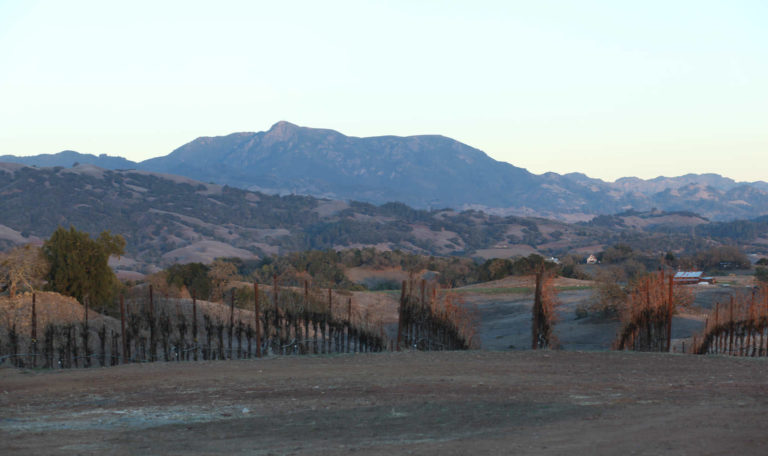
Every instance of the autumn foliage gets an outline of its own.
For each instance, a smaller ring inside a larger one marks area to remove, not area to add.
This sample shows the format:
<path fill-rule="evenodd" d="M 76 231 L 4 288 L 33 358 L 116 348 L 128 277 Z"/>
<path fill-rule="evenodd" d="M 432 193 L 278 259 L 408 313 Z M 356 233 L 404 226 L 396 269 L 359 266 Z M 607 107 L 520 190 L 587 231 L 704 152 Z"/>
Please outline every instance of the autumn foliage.
<path fill-rule="evenodd" d="M 536 282 L 534 296 L 534 302 L 532 310 L 532 349 L 556 348 L 558 345 L 553 329 L 556 319 L 556 308 L 559 303 L 557 299 L 557 294 L 554 285 L 554 276 L 552 272 L 547 270 L 542 266 L 537 271 L 535 277 Z"/>
<path fill-rule="evenodd" d="M 693 352 L 699 354 L 722 354 L 734 356 L 768 356 L 768 300 L 768 286 L 764 285 L 757 289 L 753 289 L 751 293 L 742 293 L 731 296 L 728 303 L 718 303 L 708 318 L 702 336 L 696 338 L 694 343 Z"/>
<path fill-rule="evenodd" d="M 671 346 L 671 327 L 675 306 L 674 286 L 672 276 L 665 282 L 664 271 L 654 274 L 648 274 L 638 279 L 629 290 L 626 303 L 621 312 L 622 327 L 617 339 L 614 343 L 614 349 L 621 350 L 664 352 L 669 351 Z"/>

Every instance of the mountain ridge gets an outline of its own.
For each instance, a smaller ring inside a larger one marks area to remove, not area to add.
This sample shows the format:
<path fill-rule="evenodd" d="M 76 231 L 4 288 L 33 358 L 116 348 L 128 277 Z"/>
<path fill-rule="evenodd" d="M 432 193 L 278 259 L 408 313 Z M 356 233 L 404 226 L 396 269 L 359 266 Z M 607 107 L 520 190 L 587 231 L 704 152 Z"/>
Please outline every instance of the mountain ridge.
<path fill-rule="evenodd" d="M 233 133 L 225 136 L 201 136 L 179 147 L 167 155 L 137 162 L 118 157 L 82 154 L 71 151 L 28 157 L 1 156 L 0 160 L 39 166 L 70 166 L 74 163 L 90 164 L 110 169 L 136 169 L 184 176 L 197 180 L 275 194 L 301 194 L 324 198 L 366 201 L 376 204 L 399 201 L 418 208 L 451 207 L 457 209 L 475 208 L 501 214 L 534 215 L 570 220 L 587 220 L 596 215 L 613 214 L 627 209 L 642 210 L 658 209 L 692 211 L 714 220 L 740 219 L 768 214 L 768 182 L 740 182 L 713 173 L 644 179 L 627 177 L 608 182 L 579 173 L 558 174 L 553 172 L 537 175 L 506 162 L 495 160 L 480 150 L 441 135 L 351 137 L 334 130 L 302 127 L 282 120 L 266 131 Z"/>

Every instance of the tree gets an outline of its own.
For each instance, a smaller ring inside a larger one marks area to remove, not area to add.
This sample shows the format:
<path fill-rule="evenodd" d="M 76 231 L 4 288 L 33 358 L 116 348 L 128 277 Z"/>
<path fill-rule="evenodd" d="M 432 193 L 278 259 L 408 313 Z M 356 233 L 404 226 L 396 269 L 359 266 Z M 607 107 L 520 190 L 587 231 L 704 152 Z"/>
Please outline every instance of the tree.
<path fill-rule="evenodd" d="M 705 270 L 726 269 L 751 269 L 751 264 L 747 256 L 736 246 L 732 246 L 728 245 L 715 247 L 703 252 L 699 252 L 696 256 L 696 261 L 699 266 Z"/>
<path fill-rule="evenodd" d="M 208 299 L 211 289 L 211 282 L 208 276 L 209 267 L 201 263 L 188 263 L 186 264 L 174 264 L 167 269 L 166 279 L 169 285 L 173 285 L 179 288 L 186 287 L 190 294 L 194 293 L 197 298 L 202 299 Z"/>
<path fill-rule="evenodd" d="M 620 263 L 627 260 L 633 258 L 634 254 L 633 249 L 629 245 L 620 243 L 608 248 L 602 253 L 601 261 L 604 263 L 613 264 Z"/>
<path fill-rule="evenodd" d="M 559 275 L 564 277 L 585 280 L 590 280 L 593 278 L 587 274 L 580 268 L 579 264 L 582 258 L 580 255 L 570 254 L 560 257 L 560 268 Z"/>
<path fill-rule="evenodd" d="M 665 254 L 664 259 L 668 264 L 673 265 L 676 260 L 676 258 L 673 252 L 669 251 Z"/>
<path fill-rule="evenodd" d="M 763 283 L 768 283 L 768 269 L 767 267 L 757 266 L 755 272 L 755 276 L 757 280 Z"/>
<path fill-rule="evenodd" d="M 512 273 L 512 262 L 507 259 L 502 259 L 494 258 L 496 259 L 487 260 L 482 266 L 482 276 L 483 281 L 498 280 L 508 276 Z"/>
<path fill-rule="evenodd" d="M 227 285 L 237 277 L 237 269 L 233 263 L 220 260 L 215 260 L 211 265 L 208 274 L 211 286 L 211 299 L 215 301 L 224 299 L 224 295 Z"/>
<path fill-rule="evenodd" d="M 97 239 L 92 239 L 88 233 L 79 231 L 72 226 L 67 230 L 60 226 L 43 245 L 43 252 L 50 264 L 50 270 L 47 277 L 49 289 L 75 298 L 83 304 L 86 298 L 92 303 L 104 303 L 110 300 L 118 282 L 114 273 L 108 264 L 109 255 L 120 255 L 124 252 L 125 244 L 124 238 L 119 235 L 111 235 L 109 231 L 103 231 Z"/>
<path fill-rule="evenodd" d="M 9 252 L 0 255 L 0 281 L 5 282 L 9 292 L 9 296 L 12 300 L 20 289 L 33 289 L 42 282 L 49 269 L 49 265 L 40 248 L 30 245 L 25 245 L 14 248 Z"/>
<path fill-rule="evenodd" d="M 593 293 L 593 299 L 592 304 L 588 307 L 590 311 L 606 318 L 617 318 L 619 314 L 626 302 L 627 294 L 622 288 L 619 282 L 626 280 L 626 274 L 624 270 L 616 265 L 600 272 L 597 276 L 596 281 L 596 287 Z"/>

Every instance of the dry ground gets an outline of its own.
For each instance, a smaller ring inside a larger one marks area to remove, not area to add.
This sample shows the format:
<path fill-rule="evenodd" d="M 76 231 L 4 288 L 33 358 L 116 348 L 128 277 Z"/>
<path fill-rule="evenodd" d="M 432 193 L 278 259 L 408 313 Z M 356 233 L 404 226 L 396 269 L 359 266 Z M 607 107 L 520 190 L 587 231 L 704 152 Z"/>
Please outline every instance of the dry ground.
<path fill-rule="evenodd" d="M 288 358 L 225 362 L 165 363 L 64 371 L 28 371 L 0 368 L 0 454 L 113 454 L 117 455 L 296 454 L 425 454 L 430 455 L 503 454 L 584 455 L 591 454 L 764 455 L 768 444 L 768 360 L 608 352 L 502 352 L 476 351 L 447 353 L 406 353 Z"/>

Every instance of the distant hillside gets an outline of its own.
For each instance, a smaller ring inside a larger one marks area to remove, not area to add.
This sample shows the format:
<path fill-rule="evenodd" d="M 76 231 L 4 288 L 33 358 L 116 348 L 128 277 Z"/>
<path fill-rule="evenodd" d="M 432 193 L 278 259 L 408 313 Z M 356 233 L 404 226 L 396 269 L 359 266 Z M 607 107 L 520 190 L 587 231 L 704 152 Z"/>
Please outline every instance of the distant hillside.
<path fill-rule="evenodd" d="M 0 248 L 46 238 L 59 226 L 71 225 L 94 234 L 106 230 L 126 236 L 128 254 L 117 263 L 118 269 L 143 271 L 176 262 L 210 261 L 217 257 L 259 257 L 299 250 L 374 247 L 437 255 L 462 255 L 486 258 L 525 255 L 536 252 L 546 255 L 598 251 L 605 245 L 622 242 L 650 252 L 698 248 L 708 243 L 704 238 L 690 237 L 690 230 L 665 229 L 649 230 L 645 228 L 692 226 L 709 223 L 694 214 L 625 214 L 612 221 L 576 225 L 538 218 L 490 215 L 479 211 L 417 210 L 400 203 L 390 203 L 378 206 L 367 203 L 337 201 L 301 196 L 273 196 L 226 186 L 204 183 L 183 177 L 132 170 L 106 170 L 90 165 L 72 167 L 37 168 L 8 163 L 0 166 Z"/>
<path fill-rule="evenodd" d="M 71 167 L 77 164 L 87 164 L 96 166 L 107 169 L 132 169 L 137 167 L 137 163 L 121 157 L 113 156 L 102 154 L 98 156 L 90 154 L 82 154 L 71 150 L 67 150 L 54 154 L 44 154 L 33 156 L 19 157 L 11 155 L 6 155 L 0 156 L 0 162 L 25 164 L 25 165 L 41 167 L 53 167 L 57 166 L 66 167 Z"/>
<path fill-rule="evenodd" d="M 768 214 L 768 184 L 764 182 L 742 183 L 715 174 L 693 175 L 645 180 L 629 177 L 611 183 L 576 173 L 561 175 L 554 173 L 536 175 L 508 163 L 496 161 L 481 151 L 446 137 L 431 135 L 403 137 L 389 136 L 363 138 L 349 137 L 332 130 L 300 127 L 287 122 L 279 122 L 266 132 L 236 133 L 221 137 L 202 137 L 180 147 L 168 155 L 136 163 L 117 157 L 85 155 L 70 151 L 34 157 L 3 156 L 0 160 L 39 166 L 70 166 L 74 163 L 90 164 L 109 169 L 141 169 L 147 171 L 181 175 L 197 180 L 273 194 L 295 194 L 334 199 L 362 201 L 378 204 L 395 201 L 419 208 L 481 209 L 492 213 L 549 217 L 567 221 L 586 221 L 597 215 L 608 215 L 628 210 L 647 211 L 654 209 L 671 212 L 683 211 L 694 212 L 712 220 L 723 221 L 749 218 Z"/>

